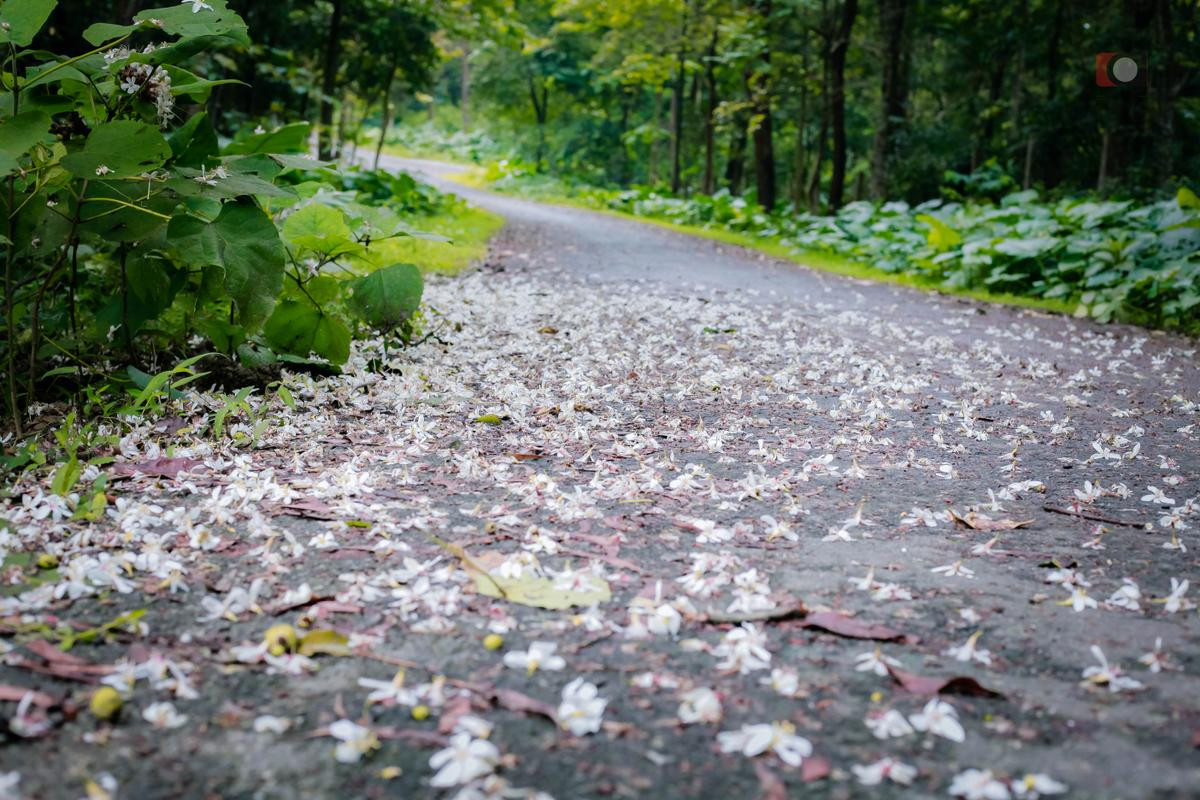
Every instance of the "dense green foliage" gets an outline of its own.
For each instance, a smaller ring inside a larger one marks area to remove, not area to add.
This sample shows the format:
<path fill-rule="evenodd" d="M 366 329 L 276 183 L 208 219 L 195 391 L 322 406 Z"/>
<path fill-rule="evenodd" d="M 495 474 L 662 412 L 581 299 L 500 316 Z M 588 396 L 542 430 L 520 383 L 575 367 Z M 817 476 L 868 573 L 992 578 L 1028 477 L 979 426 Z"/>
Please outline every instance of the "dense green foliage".
<path fill-rule="evenodd" d="M 204 111 L 184 119 L 188 103 L 204 103 L 225 79 L 204 78 L 192 62 L 210 66 L 221 49 L 247 45 L 246 23 L 221 0 L 144 10 L 129 25 L 95 24 L 83 32 L 92 49 L 73 58 L 27 48 L 55 5 L 54 0 L 9 0 L 0 7 L 0 20 L 12 43 L 6 63 L 0 142 L 0 168 L 5 172 L 5 313 L 3 350 L 6 404 L 17 427 L 23 407 L 35 398 L 65 394 L 112 370 L 110 358 L 150 370 L 164 358 L 181 357 L 197 346 L 212 347 L 252 367 L 284 358 L 300 364 L 314 357 L 334 365 L 345 361 L 356 329 L 408 338 L 423 289 L 420 272 L 396 261 L 395 240 L 416 235 L 404 219 L 449 201 L 409 178 L 355 169 L 335 171 L 305 155 L 312 127 L 306 123 L 251 130 L 223 142 Z"/>
<path fill-rule="evenodd" d="M 1171 327 L 1200 328 L 1200 202 L 1189 190 L 1181 190 L 1176 199 L 1138 206 L 1129 201 L 1062 200 L 1055 203 L 1039 202 L 1035 190 L 1007 194 L 997 202 L 932 200 L 914 207 L 902 201 L 879 205 L 864 201 L 848 204 L 832 217 L 805 214 L 770 214 L 727 193 L 685 200 L 670 198 L 643 191 L 629 191 L 610 196 L 606 204 L 614 209 L 689 225 L 713 226 L 778 239 L 803 251 L 826 251 L 859 260 L 887 272 L 912 274 L 938 285 L 1067 301 L 1077 307 L 1077 313 L 1105 321 L 1119 319 Z"/>

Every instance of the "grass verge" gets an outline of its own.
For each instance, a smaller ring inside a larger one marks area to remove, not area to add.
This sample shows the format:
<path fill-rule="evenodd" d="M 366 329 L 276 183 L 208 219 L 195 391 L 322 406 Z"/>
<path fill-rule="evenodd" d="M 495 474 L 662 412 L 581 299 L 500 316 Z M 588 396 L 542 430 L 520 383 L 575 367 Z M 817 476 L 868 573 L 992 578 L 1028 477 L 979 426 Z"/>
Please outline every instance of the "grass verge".
<path fill-rule="evenodd" d="M 502 217 L 486 210 L 457 203 L 449 212 L 415 218 L 412 225 L 415 230 L 439 234 L 452 240 L 448 243 L 414 238 L 398 239 L 394 246 L 401 260 L 417 264 L 425 272 L 450 275 L 459 273 L 486 255 L 489 240 L 505 224 Z"/>

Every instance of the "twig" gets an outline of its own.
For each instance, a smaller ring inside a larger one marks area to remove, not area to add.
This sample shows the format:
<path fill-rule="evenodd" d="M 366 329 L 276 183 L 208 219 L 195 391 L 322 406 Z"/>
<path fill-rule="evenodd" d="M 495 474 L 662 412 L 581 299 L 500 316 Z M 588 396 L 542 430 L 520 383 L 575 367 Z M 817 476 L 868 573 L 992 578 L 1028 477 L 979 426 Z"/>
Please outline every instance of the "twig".
<path fill-rule="evenodd" d="M 707 613 L 702 617 L 703 621 L 710 624 L 719 624 L 736 623 L 752 621 L 774 621 L 805 617 L 809 612 L 802 603 L 786 606 L 780 606 L 741 613 L 728 613 L 714 610 Z"/>
<path fill-rule="evenodd" d="M 1049 512 L 1100 522 L 1127 527 L 1140 529 L 1144 529 L 1147 523 L 1124 521 L 1093 512 L 1078 511 L 1047 505 L 1043 505 L 1043 510 Z"/>

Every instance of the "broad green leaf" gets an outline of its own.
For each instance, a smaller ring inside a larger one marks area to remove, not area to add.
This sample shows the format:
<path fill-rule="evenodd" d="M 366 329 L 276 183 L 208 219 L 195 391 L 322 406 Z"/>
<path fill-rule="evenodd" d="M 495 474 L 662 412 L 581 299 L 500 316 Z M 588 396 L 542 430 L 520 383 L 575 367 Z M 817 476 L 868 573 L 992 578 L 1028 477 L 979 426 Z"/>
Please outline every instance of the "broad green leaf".
<path fill-rule="evenodd" d="M 26 78 L 21 84 L 22 91 L 26 91 L 37 86 L 72 81 L 82 84 L 87 82 L 87 77 L 78 69 L 72 66 L 61 66 L 59 62 L 49 62 L 28 68 L 26 72 Z M 36 95 L 23 95 L 23 105 L 30 99 L 34 99 L 41 104 L 53 99 L 49 97 Z M 68 98 L 58 97 L 59 102 L 66 102 Z"/>
<path fill-rule="evenodd" d="M 27 47 L 44 25 L 57 4 L 57 0 L 5 0 L 0 6 L 0 43 L 13 45 L 17 47 Z"/>
<path fill-rule="evenodd" d="M 159 131 L 151 126 L 140 122 L 123 120 L 103 124 L 95 128 L 88 137 L 82 151 L 72 153 L 63 158 L 63 166 L 75 176 L 94 180 L 98 177 L 112 179 L 136 177 L 162 166 L 171 155 L 170 147 Z"/>
<path fill-rule="evenodd" d="M 301 296 L 310 299 L 319 306 L 335 301 L 341 292 L 342 281 L 329 275 L 317 275 L 307 281 L 304 286 L 304 290 Z M 298 296 L 292 299 L 300 299 Z"/>
<path fill-rule="evenodd" d="M 231 143 L 224 148 L 224 154 L 229 155 L 259 153 L 302 153 L 307 151 L 311 128 L 310 123 L 293 123 L 274 130 L 255 133 Z"/>
<path fill-rule="evenodd" d="M 363 320 L 372 327 L 383 330 L 390 330 L 410 320 L 420 306 L 424 285 L 420 270 L 412 264 L 396 264 L 375 271 L 354 282 L 351 305 Z"/>
<path fill-rule="evenodd" d="M 335 162 L 327 161 L 323 161 L 307 155 L 292 155 L 272 153 L 269 157 L 273 160 L 284 170 L 311 170 L 325 168 L 330 166 Z"/>
<path fill-rule="evenodd" d="M 283 230 L 284 238 L 295 247 L 331 257 L 362 252 L 365 248 L 354 239 L 343 212 L 321 203 L 310 203 L 289 216 L 284 223 Z"/>
<path fill-rule="evenodd" d="M 41 111 L 28 111 L 0 122 L 0 174 L 7 175 L 17 170 L 20 166 L 19 159 L 23 156 L 35 145 L 48 138 L 51 120 L 49 116 Z"/>
<path fill-rule="evenodd" d="M 139 23 L 152 20 L 157 27 L 169 35 L 188 37 L 223 35 L 244 41 L 248 41 L 246 24 L 238 14 L 228 9 L 226 0 L 186 0 L 176 5 L 143 10 L 133 20 Z"/>
<path fill-rule="evenodd" d="M 95 23 L 86 28 L 82 34 L 85 41 L 94 46 L 98 47 L 103 44 L 120 38 L 137 29 L 139 25 L 119 25 L 111 23 Z"/>
<path fill-rule="evenodd" d="M 204 196 L 223 198 L 232 198 L 254 195 L 268 197 L 290 197 L 295 195 L 290 190 L 273 184 L 253 174 L 234 172 L 227 170 L 223 173 L 205 169 L 194 169 L 181 167 L 174 170 L 179 177 L 168 180 L 167 186 L 183 197 Z"/>
<path fill-rule="evenodd" d="M 950 249 L 962 243 L 962 236 L 948 225 L 939 219 L 930 215 L 920 214 L 915 218 L 930 227 L 930 231 L 927 237 L 927 241 L 930 246 L 940 252 Z"/>
<path fill-rule="evenodd" d="M 285 254 L 274 225 L 268 216 L 251 202 L 225 204 L 218 218 L 210 224 L 186 215 L 172 218 L 167 236 L 184 261 L 193 267 L 218 266 L 224 270 L 224 285 L 229 297 L 234 301 L 239 322 L 248 330 L 255 330 L 269 317 L 282 287 Z"/>
<path fill-rule="evenodd" d="M 1051 237 L 1038 237 L 1034 238 L 1024 238 L 1004 239 L 996 243 L 992 248 L 997 252 L 1017 258 L 1036 258 L 1054 249 L 1059 243 L 1058 239 Z"/>
<path fill-rule="evenodd" d="M 219 145 L 215 131 L 206 111 L 193 116 L 171 136 L 169 142 L 176 166 L 191 167 L 202 167 L 218 163 Z"/>
<path fill-rule="evenodd" d="M 145 240 L 165 225 L 178 200 L 163 193 L 155 194 L 147 201 L 146 194 L 147 183 L 141 182 L 122 182 L 93 180 L 87 185 L 87 195 L 81 204 L 82 229 L 108 241 L 119 242 L 131 242 Z"/>
<path fill-rule="evenodd" d="M 1187 209 L 1200 210 L 1200 197 L 1194 192 L 1186 186 L 1181 186 L 1177 193 L 1177 204 L 1182 208 Z"/>
<path fill-rule="evenodd" d="M 190 97 L 194 102 L 203 103 L 207 101 L 213 88 L 223 85 L 238 85 L 247 86 L 244 82 L 234 79 L 225 79 L 211 80 L 200 77 L 184 69 L 171 64 L 167 64 L 162 67 L 170 76 L 172 93 L 178 97 Z"/>
<path fill-rule="evenodd" d="M 278 349 L 305 357 L 313 353 L 335 364 L 342 364 L 348 359 L 351 337 L 350 331 L 343 323 L 315 308 L 310 303 L 291 300 L 284 300 L 278 304 L 264 328 L 264 333 L 269 343 Z"/>

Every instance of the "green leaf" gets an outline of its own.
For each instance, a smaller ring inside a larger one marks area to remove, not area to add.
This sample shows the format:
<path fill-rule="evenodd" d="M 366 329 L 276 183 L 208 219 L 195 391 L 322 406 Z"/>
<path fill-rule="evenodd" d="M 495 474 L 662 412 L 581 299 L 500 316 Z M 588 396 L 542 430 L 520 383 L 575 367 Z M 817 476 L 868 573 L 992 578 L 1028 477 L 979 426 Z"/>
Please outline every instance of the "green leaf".
<path fill-rule="evenodd" d="M 207 101 L 213 88 L 223 85 L 237 85 L 248 86 L 243 81 L 232 79 L 225 79 L 211 80 L 200 77 L 184 69 L 172 64 L 166 64 L 163 68 L 171 78 L 171 92 L 177 97 L 190 97 L 195 103 L 203 103 Z"/>
<path fill-rule="evenodd" d="M 211 170 L 180 167 L 174 170 L 179 177 L 168 180 L 166 185 L 173 191 L 184 197 L 207 196 L 230 199 L 243 196 L 284 197 L 295 197 L 294 193 L 288 189 L 276 185 L 253 174 L 227 171 L 222 178 L 220 173 L 215 173 Z"/>
<path fill-rule="evenodd" d="M 121 38 L 139 27 L 138 25 L 120 25 L 109 23 L 95 23 L 86 28 L 82 34 L 85 41 L 94 46 L 98 47 L 106 42 Z"/>
<path fill-rule="evenodd" d="M 289 155 L 272 153 L 269 157 L 273 160 L 284 170 L 312 170 L 324 168 L 331 166 L 334 162 L 328 161 L 322 161 L 307 155 Z"/>
<path fill-rule="evenodd" d="M 228 9 L 226 0 L 206 0 L 202 3 L 195 3 L 190 0 L 171 6 L 142 10 L 133 20 L 138 23 L 153 20 L 157 27 L 169 35 L 189 37 L 223 35 L 248 43 L 246 24 L 238 14 Z"/>
<path fill-rule="evenodd" d="M 82 229 L 111 242 L 131 242 L 144 240 L 165 225 L 178 200 L 164 193 L 154 194 L 148 201 L 145 194 L 146 184 L 139 182 L 128 183 L 94 180 L 87 185 L 87 195 L 81 204 Z"/>
<path fill-rule="evenodd" d="M 349 356 L 351 332 L 344 324 L 308 303 L 291 300 L 284 300 L 278 304 L 264 328 L 264 333 L 269 343 L 278 349 L 304 357 L 313 352 L 335 364 L 345 363 Z"/>
<path fill-rule="evenodd" d="M 0 7 L 0 43 L 10 43 L 17 47 L 24 47 L 29 45 L 44 25 L 57 4 L 57 0 L 6 0 Z"/>
<path fill-rule="evenodd" d="M 381 330 L 390 330 L 410 320 L 419 308 L 424 286 L 420 270 L 412 264 L 396 264 L 376 271 L 354 282 L 350 305 L 368 325 Z"/>
<path fill-rule="evenodd" d="M 56 469 L 51 482 L 51 489 L 54 494 L 65 497 L 75 485 L 82 474 L 82 470 L 75 454 L 73 452 L 67 461 Z"/>
<path fill-rule="evenodd" d="M 151 126 L 141 122 L 121 120 L 102 124 L 96 127 L 89 136 L 82 151 L 69 154 L 62 159 L 63 166 L 76 177 L 94 179 L 101 177 L 112 179 L 136 177 L 162 166 L 171 155 L 171 148 L 158 130 Z"/>
<path fill-rule="evenodd" d="M 168 237 L 183 259 L 193 266 L 220 266 L 224 271 L 224 287 L 235 305 L 239 322 L 248 330 L 254 330 L 269 317 L 282 287 L 285 254 L 275 226 L 267 214 L 251 202 L 225 204 L 216 220 L 210 223 L 188 216 L 175 216 L 168 227 Z"/>
<path fill-rule="evenodd" d="M 939 219 L 930 215 L 920 214 L 915 218 L 930 227 L 930 231 L 927 237 L 927 242 L 931 247 L 940 252 L 953 248 L 962 242 L 962 236 L 948 225 Z"/>
<path fill-rule="evenodd" d="M 209 164 L 214 164 L 218 162 L 219 145 L 215 131 L 206 111 L 193 116 L 171 136 L 169 142 L 176 166 L 191 167 L 202 167 Z"/>
<path fill-rule="evenodd" d="M 1177 193 L 1177 204 L 1184 209 L 1189 209 L 1200 210 L 1200 196 L 1187 187 L 1180 187 Z"/>
<path fill-rule="evenodd" d="M 0 174 L 7 175 L 17 170 L 20 166 L 19 161 L 34 145 L 48 138 L 51 120 L 47 114 L 41 111 L 28 111 L 4 120 L 0 124 Z"/>
<path fill-rule="evenodd" d="M 294 123 L 274 130 L 251 134 L 228 145 L 223 149 L 226 155 L 261 153 L 303 153 L 307 151 L 311 128 L 310 123 Z"/>
<path fill-rule="evenodd" d="M 362 252 L 365 248 L 354 240 L 350 229 L 342 212 L 329 206 L 318 203 L 312 203 L 291 214 L 284 223 L 283 232 L 285 239 L 295 247 L 326 255 L 333 258 L 343 255 Z"/>

